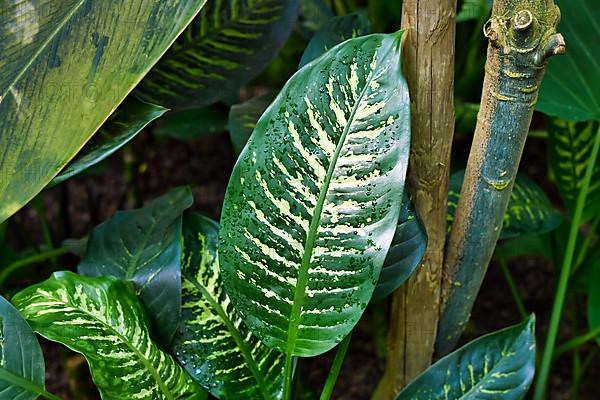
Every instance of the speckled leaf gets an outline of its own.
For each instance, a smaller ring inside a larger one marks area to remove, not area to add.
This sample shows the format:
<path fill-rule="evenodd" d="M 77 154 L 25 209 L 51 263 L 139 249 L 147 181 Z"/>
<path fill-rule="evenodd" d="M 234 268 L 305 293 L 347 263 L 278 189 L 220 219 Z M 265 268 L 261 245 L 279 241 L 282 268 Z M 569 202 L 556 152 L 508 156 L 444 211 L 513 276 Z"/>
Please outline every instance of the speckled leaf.
<path fill-rule="evenodd" d="M 556 229 L 562 221 L 562 215 L 552 204 L 545 192 L 533 181 L 523 174 L 518 174 L 512 191 L 507 210 L 505 214 L 500 239 L 506 239 L 522 235 L 544 233 Z M 464 176 L 464 170 L 453 173 L 450 180 L 448 200 L 448 230 L 453 222 Z"/>
<path fill-rule="evenodd" d="M 351 14 L 347 15 L 334 17 L 325 22 L 312 38 L 308 44 L 299 63 L 299 68 L 305 65 L 309 62 L 317 58 L 336 45 L 348 39 L 371 33 L 371 29 L 369 21 L 363 14 Z"/>
<path fill-rule="evenodd" d="M 126 96 L 167 49 L 200 9 L 205 0 L 133 0 L 125 1 L 59 0 L 3 0 L 0 4 L 0 135 L 0 222 L 12 215 L 49 183 L 98 129 Z"/>
<path fill-rule="evenodd" d="M 600 10 L 597 0 L 555 0 L 561 11 L 561 19 L 558 29 L 564 36 L 568 54 L 549 63 L 540 91 L 537 109 L 549 115 L 576 121 L 600 120 L 600 77 L 598 73 L 600 69 L 600 60 L 598 56 L 600 52 L 600 25 L 597 20 Z"/>
<path fill-rule="evenodd" d="M 130 286 L 112 277 L 85 277 L 69 272 L 57 272 L 48 280 L 19 292 L 13 299 L 14 304 L 35 331 L 46 338 L 63 344 L 75 351 L 83 354 L 89 365 L 92 377 L 104 400 L 138 399 L 143 400 L 198 400 L 207 398 L 207 394 L 177 363 L 173 358 L 152 342 L 148 327 L 148 320 L 143 307 Z"/>
<path fill-rule="evenodd" d="M 297 17 L 299 0 L 222 0 L 209 2 L 203 10 L 160 62 L 148 75 L 137 90 L 137 94 L 147 100 L 175 108 L 188 108 L 209 105 L 237 91 L 240 86 L 252 79 L 263 70 L 277 53 L 288 37 Z"/>
<path fill-rule="evenodd" d="M 184 210 L 192 205 L 193 199 L 190 189 L 185 187 L 172 190 L 165 195 L 152 201 L 142 208 L 117 212 L 112 218 L 94 228 L 89 237 L 86 253 L 78 267 L 78 272 L 83 275 L 94 276 L 113 276 L 123 280 L 133 282 L 154 323 L 154 329 L 163 344 L 168 344 L 174 335 L 181 313 L 181 276 L 180 272 L 181 250 L 181 216 Z"/>
<path fill-rule="evenodd" d="M 393 239 L 382 268 L 380 276 L 371 301 L 378 301 L 386 297 L 391 294 L 403 284 L 410 276 L 419 264 L 426 250 L 428 238 L 424 227 L 421 222 L 407 193 L 405 192 L 403 197 L 399 220 Z"/>
<path fill-rule="evenodd" d="M 347 335 L 360 317 L 371 297 L 398 221 L 409 150 L 410 130 L 408 89 L 401 72 L 400 55 L 402 32 L 388 35 L 374 35 L 348 40 L 298 71 L 286 84 L 276 99 L 261 117 L 247 145 L 238 160 L 229 183 L 222 212 L 219 248 L 220 264 L 227 293 L 251 330 L 266 344 L 290 355 L 311 356 L 330 350 Z"/>
<path fill-rule="evenodd" d="M 532 315 L 525 323 L 480 337 L 441 359 L 419 376 L 401 392 L 396 400 L 519 400 L 524 398 L 533 379 L 535 368 L 535 319 Z"/>
<path fill-rule="evenodd" d="M 32 330 L 16 309 L 5 299 L 0 296 L 0 398 L 8 400 L 35 400 L 44 391 L 45 373 L 45 365 L 41 348 Z"/>
<path fill-rule="evenodd" d="M 600 134 L 600 122 L 570 122 L 557 119 L 548 119 L 550 167 L 556 180 L 561 195 L 572 216 L 574 213 L 577 197 L 582 186 L 586 169 L 589 162 L 595 136 Z M 583 219 L 586 220 L 600 213 L 600 162 L 595 167 L 585 204 Z"/>
<path fill-rule="evenodd" d="M 231 107 L 229 115 L 229 127 L 231 140 L 236 153 L 240 154 L 250 137 L 260 117 L 275 98 L 275 94 L 267 93 L 267 94 L 253 98 L 244 102 Z"/>
<path fill-rule="evenodd" d="M 102 127 L 91 142 L 86 145 L 75 160 L 62 171 L 58 176 L 54 178 L 50 185 L 55 185 L 67 180 L 109 157 L 128 143 L 152 121 L 162 116 L 168 110 L 160 106 L 142 102 L 133 97 L 129 97 Z"/>
<path fill-rule="evenodd" d="M 218 263 L 217 248 L 219 227 L 216 222 L 197 214 L 189 214 L 185 216 L 183 233 L 184 249 L 182 264 L 183 288 L 183 303 L 181 324 L 174 339 L 172 347 L 176 356 L 191 375 L 214 395 L 222 400 L 229 399 L 277 399 L 281 397 L 283 378 L 283 355 L 260 343 L 256 337 L 250 333 L 224 291 Z"/>

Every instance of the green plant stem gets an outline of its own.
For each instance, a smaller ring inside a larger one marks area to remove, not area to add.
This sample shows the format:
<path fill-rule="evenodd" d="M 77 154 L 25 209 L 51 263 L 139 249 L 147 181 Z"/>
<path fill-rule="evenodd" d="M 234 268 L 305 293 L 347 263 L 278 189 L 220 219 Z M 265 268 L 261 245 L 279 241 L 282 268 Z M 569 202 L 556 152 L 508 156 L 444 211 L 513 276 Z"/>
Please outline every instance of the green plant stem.
<path fill-rule="evenodd" d="M 571 339 L 556 348 L 554 358 L 557 358 L 563 354 L 570 351 L 574 350 L 583 345 L 591 340 L 593 340 L 600 335 L 600 326 L 599 326 L 585 334 Z"/>
<path fill-rule="evenodd" d="M 42 199 L 38 197 L 34 200 L 33 205 L 36 210 L 40 224 L 43 236 L 49 251 L 54 250 L 55 248 L 45 211 Z M 52 262 L 55 266 L 57 263 L 57 258 L 52 256 Z"/>
<path fill-rule="evenodd" d="M 286 353 L 284 369 L 284 385 L 283 400 L 291 400 L 293 391 L 293 385 L 294 365 L 293 360 L 294 362 L 294 356 L 290 353 Z"/>
<path fill-rule="evenodd" d="M 539 373 L 537 379 L 533 400 L 542 400 L 544 397 L 547 383 L 553 357 L 554 347 L 556 341 L 569 281 L 571 273 L 577 238 L 580 227 L 585 204 L 600 147 L 600 128 L 595 138 L 589 162 L 587 166 L 582 186 L 577 198 L 576 206 L 569 234 L 565 255 L 563 261 L 557 290 L 552 310 L 550 324 Z"/>
<path fill-rule="evenodd" d="M 528 316 L 526 309 L 518 291 L 518 289 L 511 274 L 505 259 L 500 259 L 499 261 L 501 268 L 510 290 L 517 307 L 522 320 L 527 320 Z"/>
<path fill-rule="evenodd" d="M 573 273 L 576 272 L 583 263 L 585 261 L 588 251 L 593 240 L 598 227 L 600 222 L 600 215 L 594 219 L 586 236 L 579 252 L 574 268 Z"/>
<path fill-rule="evenodd" d="M 333 391 L 343 364 L 348 348 L 351 340 L 352 332 L 346 336 L 346 337 L 339 345 L 330 370 L 326 381 L 323 388 L 320 398 L 320 400 L 329 400 Z"/>
<path fill-rule="evenodd" d="M 61 256 L 67 253 L 64 248 L 57 248 L 49 251 L 32 255 L 28 257 L 23 258 L 14 262 L 10 264 L 0 272 L 0 287 L 2 287 L 11 274 L 20 269 L 30 265 L 38 263 Z"/>

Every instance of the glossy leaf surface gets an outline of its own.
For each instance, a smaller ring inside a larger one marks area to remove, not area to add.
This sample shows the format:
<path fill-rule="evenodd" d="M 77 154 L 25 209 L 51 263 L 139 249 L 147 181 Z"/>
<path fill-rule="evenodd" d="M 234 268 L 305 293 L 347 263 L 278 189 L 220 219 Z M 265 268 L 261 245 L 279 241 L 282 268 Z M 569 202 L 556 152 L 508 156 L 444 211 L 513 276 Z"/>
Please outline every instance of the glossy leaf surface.
<path fill-rule="evenodd" d="M 0 156 L 0 222 L 12 215 L 39 192 L 72 158 L 172 43 L 203 5 L 204 0 L 133 0 L 125 2 L 80 0 L 4 0 L 2 4 L 0 31 Z"/>
<path fill-rule="evenodd" d="M 283 378 L 282 368 L 284 359 L 282 354 L 261 344 L 255 336 L 250 333 L 224 291 L 218 263 L 217 248 L 219 227 L 216 222 L 197 214 L 189 214 L 185 216 L 183 233 L 184 249 L 182 264 L 183 288 L 183 304 L 181 324 L 174 339 L 172 347 L 176 356 L 191 375 L 214 395 L 221 399 L 276 399 L 281 397 Z"/>
<path fill-rule="evenodd" d="M 137 94 L 149 101 L 175 108 L 199 107 L 211 104 L 237 91 L 239 87 L 253 78 L 264 69 L 279 50 L 289 35 L 297 17 L 299 0 L 231 0 L 208 2 L 206 6 L 160 62 L 148 75 L 137 90 Z"/>
<path fill-rule="evenodd" d="M 220 264 L 227 293 L 251 330 L 266 344 L 288 354 L 311 356 L 329 350 L 343 339 L 359 319 L 371 297 L 398 221 L 407 165 L 410 135 L 408 90 L 401 72 L 400 55 L 402 32 L 389 35 L 374 35 L 348 40 L 298 71 L 288 82 L 258 122 L 253 134 L 235 166 L 227 191 L 222 213 L 219 249 Z"/>
<path fill-rule="evenodd" d="M 590 159 L 595 136 L 600 134 L 600 122 L 574 122 L 552 119 L 548 121 L 549 127 L 549 149 L 550 167 L 556 180 L 561 195 L 572 216 L 574 213 L 577 197 L 582 186 L 586 169 Z M 583 216 L 584 220 L 600 213 L 600 164 L 596 163 L 586 200 Z"/>
<path fill-rule="evenodd" d="M 336 45 L 348 39 L 371 33 L 369 20 L 363 14 L 349 14 L 349 15 L 334 17 L 325 22 L 312 38 L 308 44 L 302 56 L 299 66 L 300 67 L 317 58 Z"/>
<path fill-rule="evenodd" d="M 561 213 L 555 209 L 545 192 L 533 181 L 523 174 L 518 174 L 512 191 L 507 210 L 505 214 L 500 239 L 505 239 L 522 235 L 547 232 L 556 229 L 562 221 Z M 448 220 L 449 228 L 454 218 L 464 177 L 464 169 L 453 174 L 450 180 L 448 200 Z"/>
<path fill-rule="evenodd" d="M 428 238 L 425 229 L 420 220 L 409 197 L 405 191 L 397 227 L 380 275 L 373 297 L 371 301 L 378 301 L 388 296 L 401 286 L 410 276 L 419 264 L 426 250 Z"/>
<path fill-rule="evenodd" d="M 597 73 L 600 69 L 600 40 L 596 40 L 600 35 L 600 25 L 597 20 L 599 11 L 597 0 L 555 0 L 561 11 L 561 21 L 558 28 L 565 38 L 567 52 L 564 57 L 558 57 L 548 64 L 547 70 L 540 91 L 537 109 L 549 115 L 575 121 L 600 120 L 600 77 Z"/>
<path fill-rule="evenodd" d="M 402 391 L 397 400 L 426 400 L 437 399 L 460 400 L 519 400 L 524 398 L 533 379 L 535 368 L 535 319 L 532 317 L 525 323 L 483 336 L 441 359 L 419 376 Z"/>
<path fill-rule="evenodd" d="M 154 120 L 161 117 L 167 110 L 163 107 L 139 101 L 133 97 L 129 97 L 102 127 L 91 142 L 86 145 L 74 161 L 69 165 L 57 176 L 53 180 L 50 185 L 56 185 L 82 172 L 88 168 L 104 160 L 116 152 L 128 143 L 150 123 Z"/>
<path fill-rule="evenodd" d="M 143 400 L 195 400 L 206 399 L 207 394 L 177 363 L 171 356 L 161 350 L 151 340 L 148 321 L 143 306 L 129 285 L 111 277 L 85 277 L 69 272 L 58 272 L 46 281 L 19 292 L 13 299 L 15 305 L 36 332 L 49 339 L 63 344 L 75 351 L 83 354 L 89 365 L 92 377 L 104 400 L 138 399 Z"/>
<path fill-rule="evenodd" d="M 15 400 L 35 400 L 44 389 L 45 381 L 45 366 L 42 351 L 37 339 L 31 328 L 15 308 L 4 298 L 0 296 L 0 398 Z"/>
<path fill-rule="evenodd" d="M 194 202 L 189 188 L 183 187 L 172 190 L 165 195 L 152 201 L 142 208 L 117 212 L 112 218 L 94 228 L 89 237 L 85 256 L 78 265 L 78 272 L 83 275 L 94 276 L 113 276 L 123 280 L 133 282 L 153 321 L 155 330 L 162 343 L 166 344 L 170 342 L 174 334 L 181 315 L 181 276 L 180 272 L 181 250 L 181 214 Z"/>

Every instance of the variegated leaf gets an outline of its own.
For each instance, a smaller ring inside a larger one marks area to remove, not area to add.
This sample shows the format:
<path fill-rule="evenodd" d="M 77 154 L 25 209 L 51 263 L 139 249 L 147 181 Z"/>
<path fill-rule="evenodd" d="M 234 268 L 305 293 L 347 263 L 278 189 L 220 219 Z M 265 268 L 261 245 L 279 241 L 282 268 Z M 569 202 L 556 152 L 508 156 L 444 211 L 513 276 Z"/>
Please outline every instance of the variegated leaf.
<path fill-rule="evenodd" d="M 113 217 L 93 229 L 89 237 L 85 255 L 78 266 L 78 272 L 83 275 L 94 276 L 113 276 L 123 280 L 133 282 L 150 314 L 154 329 L 162 344 L 170 343 L 177 328 L 181 313 L 181 245 L 180 241 L 182 214 L 184 210 L 191 206 L 193 199 L 191 191 L 187 186 L 171 190 L 166 194 L 150 202 L 143 208 L 117 212 Z"/>
<path fill-rule="evenodd" d="M 111 277 L 86 278 L 70 272 L 58 272 L 46 281 L 23 290 L 14 297 L 13 303 L 36 332 L 51 340 L 59 342 L 84 355 L 89 365 L 92 377 L 104 400 L 138 399 L 143 400 L 195 400 L 206 399 L 207 394 L 171 356 L 161 350 L 152 342 L 148 328 L 149 322 L 143 307 L 131 286 Z"/>
<path fill-rule="evenodd" d="M 256 97 L 231 107 L 229 115 L 229 127 L 231 140 L 236 153 L 240 154 L 250 137 L 256 125 L 257 121 L 275 97 L 275 93 L 267 93 L 267 94 Z"/>
<path fill-rule="evenodd" d="M 600 122 L 573 122 L 556 119 L 548 119 L 550 167 L 557 182 L 561 196 L 573 216 L 577 198 L 582 186 L 586 169 L 590 160 L 591 153 L 595 136 L 600 134 Z M 583 217 L 585 221 L 600 213 L 600 163 L 596 163 L 586 200 Z"/>
<path fill-rule="evenodd" d="M 297 17 L 299 0 L 216 0 L 210 1 L 170 50 L 144 80 L 137 90 L 137 94 L 147 100 L 175 108 L 188 108 L 209 105 L 237 91 L 240 86 L 252 79 L 263 70 L 277 53 L 289 35 Z"/>
<path fill-rule="evenodd" d="M 4 298 L 0 296 L 0 399 L 11 400 L 34 400 L 44 392 L 45 378 L 45 364 L 41 348 L 32 330 L 16 309 Z"/>
<path fill-rule="evenodd" d="M 400 400 L 519 400 L 524 398 L 533 379 L 535 368 L 535 319 L 532 315 L 526 322 L 479 338 L 441 359 L 423 373 L 407 386 L 396 399 Z"/>
<path fill-rule="evenodd" d="M 533 181 L 525 175 L 518 173 L 504 218 L 500 239 L 506 239 L 523 235 L 544 233 L 556 229 L 562 221 L 562 215 L 554 206 L 543 190 Z M 448 230 L 453 222 L 464 178 L 464 170 L 453 173 L 450 180 L 448 199 Z"/>
<path fill-rule="evenodd" d="M 329 350 L 345 337 L 359 319 L 371 297 L 397 224 L 404 185 L 410 140 L 409 102 L 407 86 L 401 72 L 400 53 L 403 33 L 379 34 L 349 40 L 335 47 L 322 57 L 298 71 L 288 82 L 260 119 L 232 174 L 222 212 L 219 258 L 227 293 L 251 330 L 266 344 L 290 355 L 312 356 Z"/>
<path fill-rule="evenodd" d="M 172 345 L 174 353 L 190 374 L 214 395 L 221 399 L 277 399 L 281 397 L 283 380 L 283 355 L 259 342 L 257 338 L 250 333 L 224 291 L 218 263 L 217 248 L 219 227 L 216 222 L 197 214 L 189 214 L 185 216 L 183 233 L 184 249 L 182 264 L 183 288 L 183 306 L 181 323 Z"/>

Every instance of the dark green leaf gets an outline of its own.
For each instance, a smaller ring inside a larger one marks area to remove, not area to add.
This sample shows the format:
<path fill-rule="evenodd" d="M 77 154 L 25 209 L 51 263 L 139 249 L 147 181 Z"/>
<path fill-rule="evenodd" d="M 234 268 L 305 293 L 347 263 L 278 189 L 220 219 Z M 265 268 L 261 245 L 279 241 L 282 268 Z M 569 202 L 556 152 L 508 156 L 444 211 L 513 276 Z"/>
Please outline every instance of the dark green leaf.
<path fill-rule="evenodd" d="M 597 20 L 599 12 L 597 0 L 555 0 L 561 11 L 561 20 L 558 30 L 564 35 L 567 51 L 566 55 L 558 57 L 549 64 L 541 88 L 537 109 L 549 115 L 576 121 L 600 120 L 600 77 L 598 73 L 600 69 L 600 39 L 600 25 Z"/>
<path fill-rule="evenodd" d="M 142 102 L 132 97 L 128 97 L 126 101 L 120 106 L 109 121 L 103 125 L 92 141 L 84 147 L 75 160 L 56 176 L 50 184 L 51 187 L 65 181 L 107 158 L 123 147 L 148 125 L 151 122 L 162 116 L 168 110 L 159 106 Z"/>
<path fill-rule="evenodd" d="M 209 2 L 199 15 L 145 79 L 137 90 L 137 94 L 150 101 L 180 109 L 210 105 L 236 91 L 263 70 L 277 53 L 288 37 L 297 17 L 299 0 L 232 0 Z"/>
<path fill-rule="evenodd" d="M 469 400 L 518 400 L 524 398 L 533 379 L 535 367 L 535 319 L 532 315 L 525 323 L 480 337 L 441 359 L 419 376 L 401 392 L 397 400 L 429 400 L 436 399 Z"/>
<path fill-rule="evenodd" d="M 335 16 L 335 14 L 332 10 L 332 5 L 330 0 L 302 0 L 300 3 L 300 17 L 297 25 L 297 29 L 302 36 L 307 39 L 311 37 L 314 33 L 321 28 L 321 26 L 331 18 Z"/>
<path fill-rule="evenodd" d="M 363 14 L 349 14 L 349 15 L 334 17 L 323 24 L 319 30 L 315 34 L 307 46 L 299 64 L 299 69 L 311 61 L 317 58 L 336 45 L 348 39 L 365 35 L 371 32 L 369 20 Z"/>
<path fill-rule="evenodd" d="M 276 96 L 272 92 L 264 95 L 253 98 L 243 103 L 231 107 L 229 115 L 229 127 L 231 140 L 236 154 L 240 154 L 248 141 L 255 127 L 258 120 Z"/>
<path fill-rule="evenodd" d="M 206 135 L 223 132 L 227 129 L 227 119 L 228 115 L 226 109 L 222 105 L 219 104 L 208 107 L 168 113 L 165 117 L 161 119 L 161 125 L 154 130 L 155 135 L 163 136 L 167 135 L 180 140 L 191 140 Z"/>
<path fill-rule="evenodd" d="M 373 297 L 371 301 L 377 301 L 386 297 L 392 293 L 406 281 L 419 264 L 427 248 L 427 234 L 415 210 L 410 197 L 405 193 L 403 200 L 397 227 L 380 275 Z"/>
<path fill-rule="evenodd" d="M 491 1 L 485 0 L 464 0 L 461 8 L 456 17 L 456 22 L 458 23 L 473 20 L 478 20 L 485 17 L 490 14 L 491 8 Z"/>
<path fill-rule="evenodd" d="M 552 244 L 548 235 L 530 234 L 525 234 L 516 238 L 498 243 L 494 255 L 495 259 L 509 260 L 517 257 L 528 256 L 533 256 L 545 258 L 549 262 L 553 262 L 552 251 Z"/>
<path fill-rule="evenodd" d="M 554 208 L 548 197 L 538 185 L 526 176 L 518 173 L 505 215 L 500 239 L 505 239 L 522 235 L 547 232 L 556 229 L 563 219 L 560 212 Z M 449 228 L 453 221 L 456 210 L 464 176 L 464 170 L 451 174 L 448 199 L 448 220 Z"/>
<path fill-rule="evenodd" d="M 86 254 L 77 268 L 80 274 L 91 276 L 113 276 L 123 280 L 133 282 L 153 321 L 155 330 L 162 342 L 167 345 L 172 339 L 181 315 L 181 277 L 180 272 L 181 250 L 181 213 L 192 204 L 193 200 L 190 188 L 176 188 L 163 196 L 150 202 L 143 208 L 118 212 L 110 219 L 94 228 L 89 237 Z"/>
<path fill-rule="evenodd" d="M 348 40 L 300 70 L 292 77 L 258 122 L 233 171 L 223 206 L 219 247 L 220 264 L 227 293 L 251 330 L 266 344 L 291 355 L 312 356 L 331 349 L 348 334 L 360 317 L 371 297 L 398 221 L 409 149 L 410 131 L 408 90 L 401 72 L 400 53 L 403 32 L 389 35 L 374 35 Z"/>
<path fill-rule="evenodd" d="M 151 340 L 148 327 L 148 319 L 142 305 L 130 286 L 112 277 L 85 277 L 69 272 L 58 272 L 46 281 L 23 290 L 14 297 L 13 302 L 35 331 L 49 339 L 63 344 L 73 350 L 83 354 L 89 365 L 92 377 L 100 392 L 103 400 L 121 400 L 128 399 L 151 400 L 201 400 L 207 398 L 207 394 L 176 362 L 171 356 L 161 350 Z"/>
<path fill-rule="evenodd" d="M 243 399 L 248 400 L 275 399 L 281 396 L 283 377 L 283 354 L 262 345 L 255 336 L 249 332 L 224 291 L 218 264 L 217 247 L 219 226 L 216 222 L 197 214 L 187 214 L 184 220 L 184 250 L 182 264 L 183 288 L 183 309 L 181 323 L 173 342 L 172 348 L 177 357 L 191 375 L 214 395 L 221 399 Z"/>
<path fill-rule="evenodd" d="M 549 130 L 549 149 L 550 167 L 557 182 L 561 195 L 572 216 L 574 213 L 577 197 L 582 186 L 586 169 L 589 163 L 594 139 L 596 135 L 600 134 L 600 122 L 572 122 L 555 119 L 548 119 Z M 583 216 L 584 221 L 600 212 L 600 163 L 596 163 L 585 205 Z"/>
<path fill-rule="evenodd" d="M 0 398 L 8 400 L 34 400 L 44 391 L 45 379 L 45 365 L 41 348 L 32 330 L 16 309 L 5 299 L 0 296 Z"/>
<path fill-rule="evenodd" d="M 131 0 L 125 1 L 59 0 L 2 0 L 0 8 L 0 122 L 0 223 L 12 215 L 44 188 L 75 155 L 173 42 L 204 4 L 204 0 Z"/>

